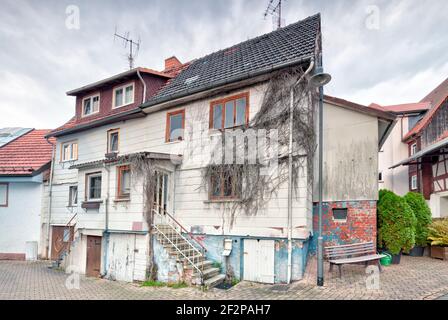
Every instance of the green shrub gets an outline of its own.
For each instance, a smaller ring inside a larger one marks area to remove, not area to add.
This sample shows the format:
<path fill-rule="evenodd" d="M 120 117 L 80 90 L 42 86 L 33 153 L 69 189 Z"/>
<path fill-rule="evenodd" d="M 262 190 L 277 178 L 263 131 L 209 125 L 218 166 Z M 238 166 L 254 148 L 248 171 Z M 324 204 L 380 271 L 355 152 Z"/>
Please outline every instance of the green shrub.
<path fill-rule="evenodd" d="M 428 243 L 428 225 L 432 222 L 430 209 L 425 200 L 422 194 L 413 192 L 408 192 L 404 197 L 404 198 L 413 211 L 416 218 L 415 233 L 415 241 L 416 245 L 421 246 L 426 246 Z"/>
<path fill-rule="evenodd" d="M 384 247 L 393 254 L 398 254 L 402 250 L 409 252 L 415 244 L 415 229 L 416 219 L 412 209 L 403 198 L 388 190 L 381 190 L 379 193 L 380 197 L 378 203 L 378 241 L 379 247 Z"/>
<path fill-rule="evenodd" d="M 432 246 L 448 246 L 448 219 L 442 219 L 440 220 L 434 221 L 429 225 L 428 230 L 429 228 L 429 233 L 428 240 L 430 240 Z"/>

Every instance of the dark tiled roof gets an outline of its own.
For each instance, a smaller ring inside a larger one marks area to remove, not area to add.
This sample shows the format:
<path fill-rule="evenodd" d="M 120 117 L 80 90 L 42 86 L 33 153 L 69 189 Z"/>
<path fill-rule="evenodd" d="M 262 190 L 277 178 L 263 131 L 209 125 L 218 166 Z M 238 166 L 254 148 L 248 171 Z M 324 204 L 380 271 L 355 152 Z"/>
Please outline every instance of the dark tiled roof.
<path fill-rule="evenodd" d="M 208 55 L 193 61 L 181 72 L 174 78 L 169 80 L 163 88 L 141 107 L 146 107 L 218 86 L 225 83 L 229 83 L 240 77 L 249 77 L 255 73 L 263 71 L 269 72 L 275 66 L 307 60 L 315 53 L 316 39 L 320 32 L 320 13 L 280 29 Z"/>

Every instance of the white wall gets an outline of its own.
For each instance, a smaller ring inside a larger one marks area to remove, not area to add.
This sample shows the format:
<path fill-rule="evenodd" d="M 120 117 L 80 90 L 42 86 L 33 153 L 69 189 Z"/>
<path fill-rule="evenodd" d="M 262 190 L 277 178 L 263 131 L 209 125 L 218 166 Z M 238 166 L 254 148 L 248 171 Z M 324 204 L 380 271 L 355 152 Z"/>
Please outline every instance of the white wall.
<path fill-rule="evenodd" d="M 378 146 L 378 121 L 377 117 L 350 110 L 328 103 L 324 103 L 324 108 L 323 157 L 323 201 L 371 200 L 376 200 L 378 196 L 377 190 Z M 315 183 L 314 201 L 318 201 L 317 182 L 316 178 Z M 315 171 L 317 176 L 318 163 L 316 160 Z"/>
<path fill-rule="evenodd" d="M 85 195 L 85 173 L 97 171 L 99 169 L 80 170 L 77 177 L 77 170 L 67 170 L 69 165 L 62 166 L 59 161 L 61 143 L 72 140 L 78 140 L 79 158 L 75 163 L 82 163 L 103 159 L 106 152 L 107 138 L 107 129 L 120 128 L 120 154 L 127 154 L 142 151 L 148 151 L 175 154 L 183 154 L 185 159 L 195 138 L 186 134 L 184 142 L 165 143 L 166 110 L 153 113 L 144 118 L 125 121 L 85 131 L 58 139 L 57 156 L 54 185 L 52 211 L 52 223 L 68 222 L 71 215 L 67 209 L 69 185 L 78 184 L 78 198 L 79 226 L 86 228 L 104 228 L 104 203 L 98 211 L 92 210 L 86 211 L 79 206 Z M 287 192 L 286 183 L 281 186 L 277 197 L 271 201 L 267 207 L 255 216 L 248 216 L 242 212 L 238 213 L 233 227 L 231 227 L 229 214 L 221 210 L 223 204 L 209 203 L 207 190 L 201 189 L 201 165 L 184 161 L 174 177 L 175 192 L 171 200 L 174 206 L 173 213 L 188 228 L 200 227 L 204 232 L 216 234 L 271 236 L 286 236 L 287 216 Z M 109 192 L 111 199 L 109 210 L 111 229 L 130 230 L 134 221 L 144 221 L 143 212 L 143 196 L 141 190 L 134 190 L 131 195 L 131 201 L 124 203 L 114 203 L 116 179 L 116 168 L 111 166 Z M 210 101 L 248 91 L 250 92 L 250 117 L 253 117 L 260 107 L 264 91 L 265 85 L 257 85 L 245 89 L 191 103 L 178 107 L 186 109 L 186 131 L 200 127 L 208 132 L 209 111 Z M 311 229 L 311 191 L 308 187 L 306 173 L 301 172 L 298 195 L 293 205 L 293 213 L 294 237 L 305 238 Z M 102 196 L 105 198 L 107 182 L 105 169 L 100 169 L 103 173 L 103 185 Z"/>
<path fill-rule="evenodd" d="M 0 253 L 25 253 L 26 241 L 40 241 L 40 211 L 42 191 L 42 184 L 33 182 L 9 182 L 8 207 L 0 207 Z"/>
<path fill-rule="evenodd" d="M 388 168 L 409 157 L 408 145 L 402 142 L 402 138 L 408 131 L 408 127 L 409 117 L 403 117 L 398 119 L 396 124 L 383 146 L 383 147 L 379 153 L 379 170 L 383 175 L 383 181 L 379 181 L 379 189 L 387 189 L 392 191 L 399 195 L 405 195 L 409 190 L 409 181 L 408 166 L 400 166 L 393 169 Z"/>

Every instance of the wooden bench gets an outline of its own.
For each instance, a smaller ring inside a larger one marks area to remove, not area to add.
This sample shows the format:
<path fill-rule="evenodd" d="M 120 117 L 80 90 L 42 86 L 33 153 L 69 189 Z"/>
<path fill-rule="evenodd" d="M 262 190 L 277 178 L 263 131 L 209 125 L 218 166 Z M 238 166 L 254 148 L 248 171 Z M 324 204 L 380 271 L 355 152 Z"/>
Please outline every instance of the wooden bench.
<path fill-rule="evenodd" d="M 376 253 L 374 243 L 372 242 L 364 242 L 366 243 L 348 244 L 350 245 L 331 246 L 325 247 L 325 255 L 330 264 L 330 273 L 332 270 L 334 265 L 337 265 L 339 270 L 339 277 L 343 276 L 342 275 L 342 264 L 358 264 L 363 263 L 367 266 L 370 261 L 376 261 L 379 268 L 380 272 L 382 271 L 380 261 L 378 261 L 386 255 Z"/>

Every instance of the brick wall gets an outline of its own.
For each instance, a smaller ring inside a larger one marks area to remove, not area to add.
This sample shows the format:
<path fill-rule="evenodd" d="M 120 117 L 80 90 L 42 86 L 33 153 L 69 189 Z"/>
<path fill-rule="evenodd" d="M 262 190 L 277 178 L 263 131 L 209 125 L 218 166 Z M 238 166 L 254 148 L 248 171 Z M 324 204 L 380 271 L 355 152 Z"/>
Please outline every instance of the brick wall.
<path fill-rule="evenodd" d="M 377 205 L 376 201 L 346 201 L 342 202 L 327 202 L 323 203 L 323 211 L 322 213 L 324 246 L 348 244 L 373 241 L 376 246 L 377 234 Z M 310 245 L 310 251 L 315 251 L 318 234 L 318 203 L 313 204 L 313 225 L 314 235 Z M 333 214 L 333 208 L 347 208 L 347 217 L 346 221 L 335 221 Z"/>

